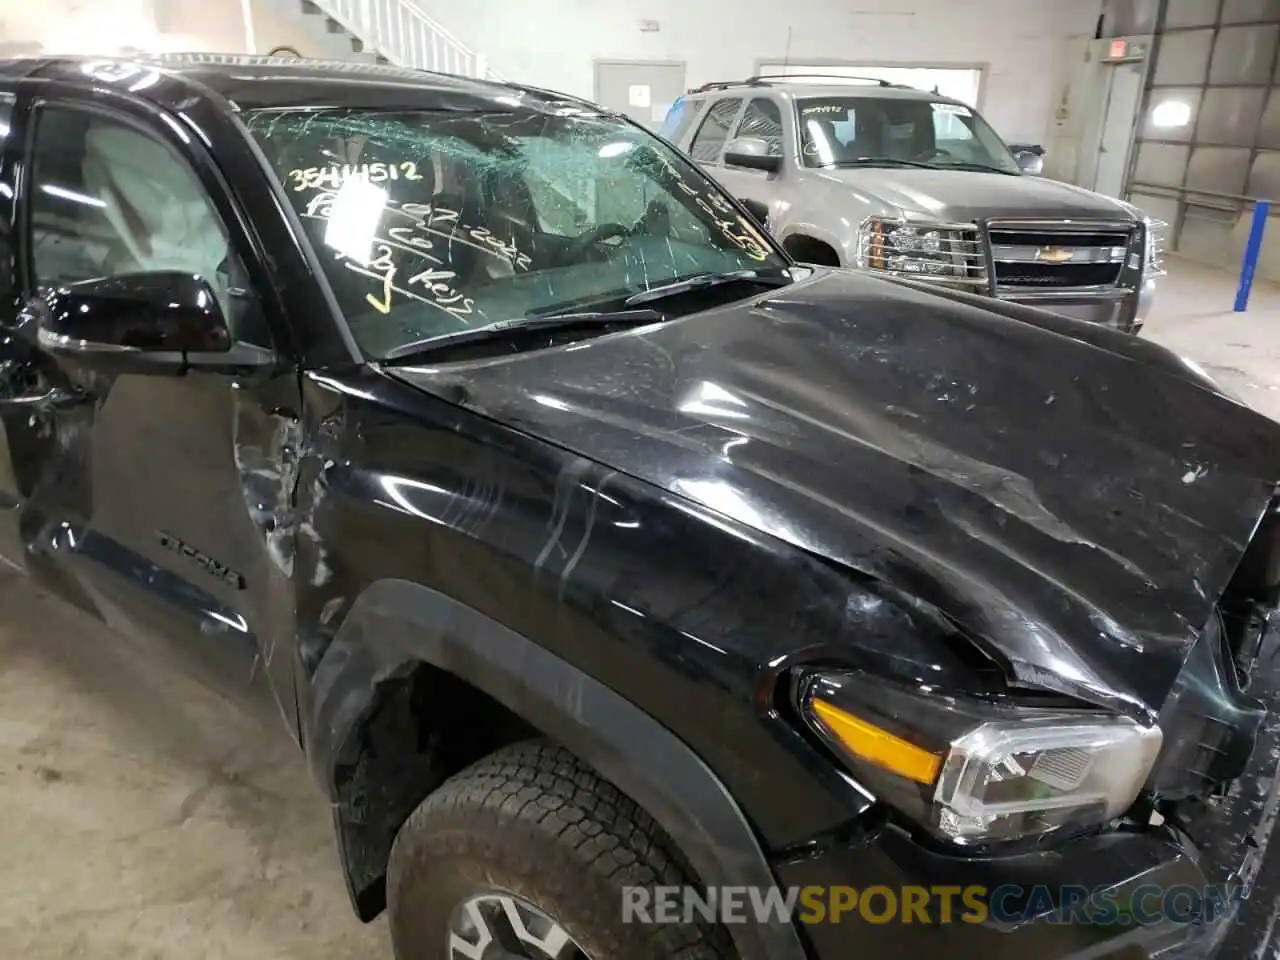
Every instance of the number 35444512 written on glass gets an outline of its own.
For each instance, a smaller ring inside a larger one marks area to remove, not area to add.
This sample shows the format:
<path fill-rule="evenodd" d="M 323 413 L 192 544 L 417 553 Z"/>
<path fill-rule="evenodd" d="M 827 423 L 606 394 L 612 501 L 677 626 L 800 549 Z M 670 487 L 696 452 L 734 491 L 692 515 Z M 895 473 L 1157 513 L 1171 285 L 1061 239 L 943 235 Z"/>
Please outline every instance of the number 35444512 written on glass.
<path fill-rule="evenodd" d="M 357 179 L 375 183 L 397 180 L 419 181 L 423 179 L 415 162 L 407 161 L 399 163 L 373 163 L 321 166 L 292 169 L 287 177 L 296 193 L 311 189 L 336 189 L 348 180 Z"/>

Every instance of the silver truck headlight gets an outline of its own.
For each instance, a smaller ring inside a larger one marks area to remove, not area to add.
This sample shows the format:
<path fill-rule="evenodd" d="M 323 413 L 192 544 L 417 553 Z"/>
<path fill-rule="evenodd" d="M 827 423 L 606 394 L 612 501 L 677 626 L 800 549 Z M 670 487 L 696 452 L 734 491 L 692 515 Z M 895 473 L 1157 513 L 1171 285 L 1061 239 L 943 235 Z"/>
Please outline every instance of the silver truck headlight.
<path fill-rule="evenodd" d="M 1144 217 L 1144 247 L 1143 278 L 1150 278 L 1164 276 L 1166 272 L 1163 259 L 1165 248 L 1165 232 L 1169 226 L 1166 222 Z"/>
<path fill-rule="evenodd" d="M 971 286 L 987 285 L 986 256 L 975 224 L 929 223 L 873 217 L 863 222 L 859 231 L 856 262 L 859 267 L 910 279 L 942 281 Z"/>
<path fill-rule="evenodd" d="M 1159 754 L 1163 734 L 1157 726 L 1145 727 L 1128 718 L 1085 710 L 1047 710 L 932 693 L 926 688 L 909 688 L 856 672 L 820 674 L 802 682 L 799 702 L 806 721 L 844 761 L 859 784 L 882 802 L 944 840 L 965 844 L 984 844 L 1103 824 L 1123 814 L 1134 803 Z"/>

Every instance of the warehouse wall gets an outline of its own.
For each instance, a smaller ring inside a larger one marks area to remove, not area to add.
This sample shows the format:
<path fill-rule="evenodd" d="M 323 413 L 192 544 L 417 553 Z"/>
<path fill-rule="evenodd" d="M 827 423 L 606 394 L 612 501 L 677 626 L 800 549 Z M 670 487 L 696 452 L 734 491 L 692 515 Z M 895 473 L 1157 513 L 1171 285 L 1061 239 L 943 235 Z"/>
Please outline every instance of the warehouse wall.
<path fill-rule="evenodd" d="M 237 53 L 248 52 L 242 0 L 156 0 L 156 17 L 159 28 L 170 39 L 171 49 L 174 42 L 186 50 L 222 53 Z M 318 48 L 310 35 L 296 19 L 282 15 L 287 6 L 266 0 L 250 0 L 256 53 L 264 53 L 277 46 L 284 45 L 292 47 L 305 56 L 324 56 L 327 52 Z"/>
<path fill-rule="evenodd" d="M 0 0 L 0 55 L 41 53 L 122 53 L 131 49 L 152 52 L 170 51 L 247 52 L 242 0 L 39 0 Z M 307 31 L 270 0 L 250 0 L 258 53 L 277 45 L 290 45 L 305 55 L 321 55 Z"/>
<path fill-rule="evenodd" d="M 790 58 L 889 63 L 982 64 L 988 67 L 983 110 L 1006 140 L 1042 142 L 1048 136 L 1065 38 L 1095 35 L 1101 0 L 731 0 L 540 0 L 532 5 L 509 0 L 415 0 L 422 9 L 487 58 L 500 75 L 585 96 L 593 95 L 593 58 L 685 60 L 687 84 L 749 76 L 758 61 Z M 657 31 L 642 31 L 641 20 L 657 22 Z"/>
<path fill-rule="evenodd" d="M 106 48 L 126 46 L 155 33 L 154 20 L 150 0 L 39 0 L 0 0 L 0 53 L 33 53 L 43 49 L 56 49 L 71 52 L 89 52 L 95 45 Z"/>

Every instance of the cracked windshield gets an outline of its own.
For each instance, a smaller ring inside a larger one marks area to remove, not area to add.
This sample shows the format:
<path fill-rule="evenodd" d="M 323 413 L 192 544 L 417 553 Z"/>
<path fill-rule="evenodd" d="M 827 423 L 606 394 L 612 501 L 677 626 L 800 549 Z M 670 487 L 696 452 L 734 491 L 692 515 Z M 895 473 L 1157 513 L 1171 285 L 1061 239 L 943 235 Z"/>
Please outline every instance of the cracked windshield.
<path fill-rule="evenodd" d="M 248 122 L 303 221 L 340 306 L 363 350 L 381 358 L 406 345 L 496 322 L 517 321 L 565 310 L 621 307 L 628 297 L 689 278 L 743 271 L 780 277 L 787 267 L 749 220 L 741 216 L 695 168 L 646 132 L 614 119 L 580 111 L 549 113 L 516 107 L 508 111 L 276 111 L 255 113 Z"/>

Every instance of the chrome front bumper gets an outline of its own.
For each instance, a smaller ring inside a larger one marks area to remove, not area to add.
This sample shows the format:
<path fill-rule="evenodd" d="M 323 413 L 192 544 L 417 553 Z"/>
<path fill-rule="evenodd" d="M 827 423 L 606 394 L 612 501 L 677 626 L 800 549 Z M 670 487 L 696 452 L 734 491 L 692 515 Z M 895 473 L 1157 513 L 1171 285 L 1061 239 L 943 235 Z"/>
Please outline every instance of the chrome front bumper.
<path fill-rule="evenodd" d="M 1090 290 L 1082 289 L 1055 291 L 999 291 L 996 295 L 998 299 L 1040 308 L 1076 319 L 1113 327 L 1121 331 L 1135 334 L 1140 331 L 1154 303 L 1156 284 L 1156 277 L 1144 278 L 1138 289 L 1110 287 Z"/>

